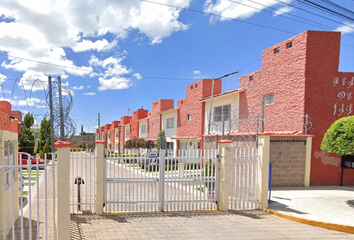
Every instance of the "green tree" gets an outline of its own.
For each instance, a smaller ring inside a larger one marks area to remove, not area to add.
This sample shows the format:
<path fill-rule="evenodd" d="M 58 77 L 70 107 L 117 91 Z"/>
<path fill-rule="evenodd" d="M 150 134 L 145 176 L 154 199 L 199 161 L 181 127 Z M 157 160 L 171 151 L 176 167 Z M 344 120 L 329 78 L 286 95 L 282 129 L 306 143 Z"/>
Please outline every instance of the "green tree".
<path fill-rule="evenodd" d="M 321 144 L 321 149 L 328 153 L 336 153 L 343 156 L 348 155 L 354 155 L 354 116 L 348 116 L 350 117 L 345 117 L 338 120 L 333 123 L 329 128 L 325 134 L 323 140 Z"/>
<path fill-rule="evenodd" d="M 48 159 L 51 159 L 51 154 L 48 154 L 51 150 L 51 132 L 50 119 L 47 120 L 45 117 L 41 122 L 40 127 L 39 140 L 39 151 L 41 158 L 43 158 L 45 153 L 47 153 L 47 155 Z"/>
<path fill-rule="evenodd" d="M 20 136 L 19 147 L 19 151 L 22 152 L 26 152 L 32 154 L 33 154 L 34 147 L 35 143 L 35 139 L 33 134 L 33 130 L 30 128 L 33 126 L 34 122 L 34 118 L 32 114 L 28 113 L 23 118 L 22 132 Z"/>
<path fill-rule="evenodd" d="M 164 130 L 161 130 L 158 134 L 158 138 L 156 142 L 157 149 L 165 149 L 167 148 L 167 144 Z"/>

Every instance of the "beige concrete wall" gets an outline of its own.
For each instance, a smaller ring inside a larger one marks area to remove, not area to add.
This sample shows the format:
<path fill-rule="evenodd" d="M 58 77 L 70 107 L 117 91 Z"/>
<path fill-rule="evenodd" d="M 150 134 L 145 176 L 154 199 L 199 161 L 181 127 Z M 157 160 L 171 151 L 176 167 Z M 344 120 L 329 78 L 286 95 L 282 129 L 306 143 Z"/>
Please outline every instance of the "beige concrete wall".
<path fill-rule="evenodd" d="M 305 186 L 306 158 L 306 145 L 307 137 L 271 137 L 270 142 L 270 163 L 272 163 L 272 187 L 280 187 L 287 186 L 285 187 L 296 186 Z"/>
<path fill-rule="evenodd" d="M 12 199 L 12 189 L 11 185 L 4 186 L 3 177 L 3 173 L 4 172 L 0 171 L 0 213 L 1 211 L 0 218 L 0 238 L 2 240 L 4 228 L 3 230 L 4 222 L 3 215 L 1 214 L 5 214 L 5 223 L 6 227 L 5 231 L 8 233 L 11 229 L 12 225 L 12 221 L 16 221 L 19 216 L 19 188 L 18 171 L 19 170 L 15 169 L 14 174 L 15 179 L 13 185 L 13 192 L 14 194 Z M 0 131 L 0 156 L 4 155 L 4 142 L 9 140 L 15 142 L 14 151 L 15 164 L 19 163 L 18 162 L 18 137 L 17 133 L 13 133 L 9 131 Z M 4 187 L 5 189 L 5 201 L 4 203 L 3 197 Z M 14 210 L 14 219 L 12 219 L 12 210 Z M 2 165 L 2 157 L 0 157 L 0 165 Z M 3 213 L 3 207 L 5 203 L 5 212 Z M 11 200 L 14 199 L 14 201 Z"/>

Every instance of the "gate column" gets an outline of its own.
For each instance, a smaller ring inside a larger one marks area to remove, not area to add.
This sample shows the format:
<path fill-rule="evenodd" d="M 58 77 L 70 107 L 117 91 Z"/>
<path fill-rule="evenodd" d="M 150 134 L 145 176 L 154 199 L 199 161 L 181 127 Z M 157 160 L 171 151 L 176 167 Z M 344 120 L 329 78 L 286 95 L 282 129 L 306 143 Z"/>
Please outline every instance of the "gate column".
<path fill-rule="evenodd" d="M 95 153 L 96 169 L 96 214 L 101 215 L 103 214 L 104 194 L 104 145 L 105 141 L 96 141 Z"/>
<path fill-rule="evenodd" d="M 269 169 L 270 147 L 270 134 L 262 134 L 260 133 L 258 137 L 258 165 L 257 174 L 258 172 L 257 181 L 257 195 L 258 207 L 261 209 L 267 209 L 268 207 L 268 189 Z"/>
<path fill-rule="evenodd" d="M 231 152 L 231 143 L 234 141 L 228 140 L 220 140 L 218 141 L 219 145 L 219 150 L 220 154 L 218 159 L 219 163 L 219 170 L 217 168 L 216 171 L 219 171 L 219 188 L 218 204 L 217 206 L 218 210 L 224 211 L 228 211 L 229 209 L 230 184 L 230 174 L 231 166 L 230 168 Z"/>
<path fill-rule="evenodd" d="M 57 149 L 57 209 L 58 215 L 57 227 L 58 239 L 63 240 L 70 240 L 70 149 L 74 144 L 70 142 L 66 141 L 57 141 L 54 145 Z"/>

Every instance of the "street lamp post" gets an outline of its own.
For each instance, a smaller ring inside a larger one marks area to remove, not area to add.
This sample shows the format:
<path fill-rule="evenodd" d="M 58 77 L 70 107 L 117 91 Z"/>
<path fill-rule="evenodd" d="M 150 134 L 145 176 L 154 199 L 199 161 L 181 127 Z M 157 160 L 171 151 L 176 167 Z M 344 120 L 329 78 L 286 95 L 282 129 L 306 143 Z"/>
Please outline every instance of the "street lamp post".
<path fill-rule="evenodd" d="M 227 74 L 218 78 L 213 78 L 212 87 L 211 97 L 210 110 L 209 115 L 208 130 L 208 134 L 210 134 L 210 128 L 212 113 L 212 106 L 214 91 L 214 87 L 215 81 L 216 79 L 220 79 L 233 75 L 239 73 L 237 72 L 234 72 Z"/>
<path fill-rule="evenodd" d="M 118 128 L 119 137 L 118 135 L 119 139 L 117 140 L 119 140 L 118 145 L 118 155 L 120 158 L 120 139 L 121 125 L 119 125 Z"/>

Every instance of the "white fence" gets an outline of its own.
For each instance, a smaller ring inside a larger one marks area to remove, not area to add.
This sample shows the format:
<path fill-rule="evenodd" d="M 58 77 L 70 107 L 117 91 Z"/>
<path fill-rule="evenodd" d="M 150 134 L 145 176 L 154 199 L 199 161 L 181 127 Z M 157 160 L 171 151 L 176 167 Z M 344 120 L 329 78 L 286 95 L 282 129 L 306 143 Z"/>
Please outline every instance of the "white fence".
<path fill-rule="evenodd" d="M 70 204 L 71 206 L 70 211 L 72 214 L 81 213 L 95 213 L 96 202 L 95 201 L 96 184 L 95 179 L 96 165 L 94 153 L 82 151 L 73 151 L 70 155 Z"/>
<path fill-rule="evenodd" d="M 257 208 L 257 174 L 258 162 L 257 149 L 254 147 L 236 147 L 232 149 L 231 165 L 230 200 L 229 209 L 253 209 Z"/>
<path fill-rule="evenodd" d="M 0 165 L 0 189 L 1 195 L 0 206 L 1 210 L 0 219 L 0 239 L 55 239 L 55 218 L 56 214 L 55 209 L 55 165 L 53 161 L 47 161 L 46 155 L 42 164 L 38 154 L 35 159 L 29 155 L 25 161 L 20 154 L 18 163 L 14 161 L 18 158 L 12 155 L 7 157 L 3 155 Z M 23 165 L 22 162 L 26 162 L 29 164 Z"/>
<path fill-rule="evenodd" d="M 161 150 L 158 157 L 149 157 L 138 152 L 132 153 L 128 156 L 122 157 L 114 156 L 105 158 L 105 186 L 104 190 L 105 196 L 104 200 L 106 212 L 122 211 L 174 211 L 197 210 L 209 210 L 216 209 L 216 202 L 218 198 L 218 171 L 215 171 L 218 167 L 217 154 L 217 150 L 178 150 L 178 157 L 168 157 L 173 156 L 171 152 L 167 151 Z"/>

